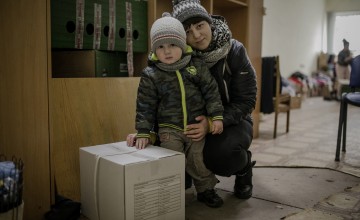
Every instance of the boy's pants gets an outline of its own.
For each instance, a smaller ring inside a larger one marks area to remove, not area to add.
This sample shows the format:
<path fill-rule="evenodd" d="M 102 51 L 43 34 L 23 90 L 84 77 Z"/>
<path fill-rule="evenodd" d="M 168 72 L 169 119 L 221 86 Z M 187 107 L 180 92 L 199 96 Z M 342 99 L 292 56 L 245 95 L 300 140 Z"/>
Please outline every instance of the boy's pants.
<path fill-rule="evenodd" d="M 218 181 L 215 175 L 209 170 L 205 166 L 203 159 L 203 151 L 205 139 L 196 142 L 185 136 L 182 131 L 170 128 L 159 128 L 160 146 L 165 148 L 184 153 L 186 158 L 186 165 L 185 169 L 188 174 L 192 176 L 196 190 L 199 193 L 204 191 L 207 189 L 213 189 Z"/>

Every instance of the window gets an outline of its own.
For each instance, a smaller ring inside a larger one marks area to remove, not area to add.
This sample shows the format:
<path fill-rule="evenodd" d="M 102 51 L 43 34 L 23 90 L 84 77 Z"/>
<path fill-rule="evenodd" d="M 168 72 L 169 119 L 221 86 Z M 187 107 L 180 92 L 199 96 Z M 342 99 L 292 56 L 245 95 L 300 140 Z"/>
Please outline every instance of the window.
<path fill-rule="evenodd" d="M 349 48 L 352 52 L 354 56 L 359 55 L 360 53 L 360 27 L 359 29 L 360 23 L 360 12 L 355 12 L 351 13 L 344 13 L 340 14 L 340 13 L 335 16 L 334 33 L 333 32 L 334 35 L 332 44 L 333 52 L 336 54 L 341 50 L 343 49 L 343 44 L 342 40 L 345 38 L 350 44 Z"/>

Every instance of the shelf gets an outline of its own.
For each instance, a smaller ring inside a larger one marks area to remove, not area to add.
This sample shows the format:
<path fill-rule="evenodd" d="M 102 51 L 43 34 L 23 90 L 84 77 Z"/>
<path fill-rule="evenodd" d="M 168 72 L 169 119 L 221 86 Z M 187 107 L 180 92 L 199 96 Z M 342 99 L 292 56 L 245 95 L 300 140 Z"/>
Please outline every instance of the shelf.
<path fill-rule="evenodd" d="M 214 0 L 213 2 L 214 8 L 219 8 L 217 7 L 224 8 L 234 8 L 246 7 L 248 6 L 247 1 L 248 0 Z"/>

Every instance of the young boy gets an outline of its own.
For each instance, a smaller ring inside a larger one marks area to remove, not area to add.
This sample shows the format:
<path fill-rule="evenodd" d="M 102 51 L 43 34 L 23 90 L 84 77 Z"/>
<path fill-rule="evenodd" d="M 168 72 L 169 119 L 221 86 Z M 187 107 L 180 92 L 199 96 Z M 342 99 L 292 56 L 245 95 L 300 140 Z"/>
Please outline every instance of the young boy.
<path fill-rule="evenodd" d="M 191 57 L 192 51 L 191 47 L 186 45 L 186 34 L 181 22 L 174 18 L 168 13 L 164 13 L 163 17 L 155 21 L 151 29 L 150 34 L 152 48 L 152 52 L 149 56 L 149 66 L 143 70 L 138 90 L 136 113 L 136 127 L 137 133 L 135 146 L 139 149 L 145 148 L 149 142 L 150 132 L 156 123 L 159 128 L 159 132 L 160 146 L 166 148 L 177 151 L 184 152 L 186 157 L 186 171 L 192 176 L 197 193 L 197 197 L 200 202 L 203 202 L 210 207 L 219 207 L 223 204 L 223 200 L 215 192 L 214 187 L 218 181 L 214 174 L 205 167 L 203 160 L 203 149 L 205 140 L 198 141 L 194 141 L 186 137 L 183 133 L 187 125 L 191 123 L 196 123 L 195 118 L 200 115 L 208 115 L 211 119 L 211 132 L 213 135 L 222 133 L 223 127 L 222 121 L 223 108 L 216 81 L 214 80 L 205 64 L 202 60 Z"/>

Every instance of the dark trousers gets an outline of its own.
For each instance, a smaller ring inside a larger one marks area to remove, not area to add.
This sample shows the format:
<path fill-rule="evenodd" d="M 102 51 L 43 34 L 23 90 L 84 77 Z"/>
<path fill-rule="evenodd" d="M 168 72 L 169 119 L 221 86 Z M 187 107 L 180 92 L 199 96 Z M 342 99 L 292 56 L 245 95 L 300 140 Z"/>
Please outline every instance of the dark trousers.
<path fill-rule="evenodd" d="M 203 155 L 204 153 L 204 162 L 207 168 L 217 175 L 224 176 L 230 176 L 235 174 L 241 171 L 245 168 L 248 163 L 248 156 L 247 151 L 249 148 L 252 141 L 253 135 L 253 130 L 252 123 L 246 120 L 241 120 L 240 124 L 225 127 L 223 133 L 219 135 L 213 135 L 209 134 L 206 136 L 206 140 Z"/>

